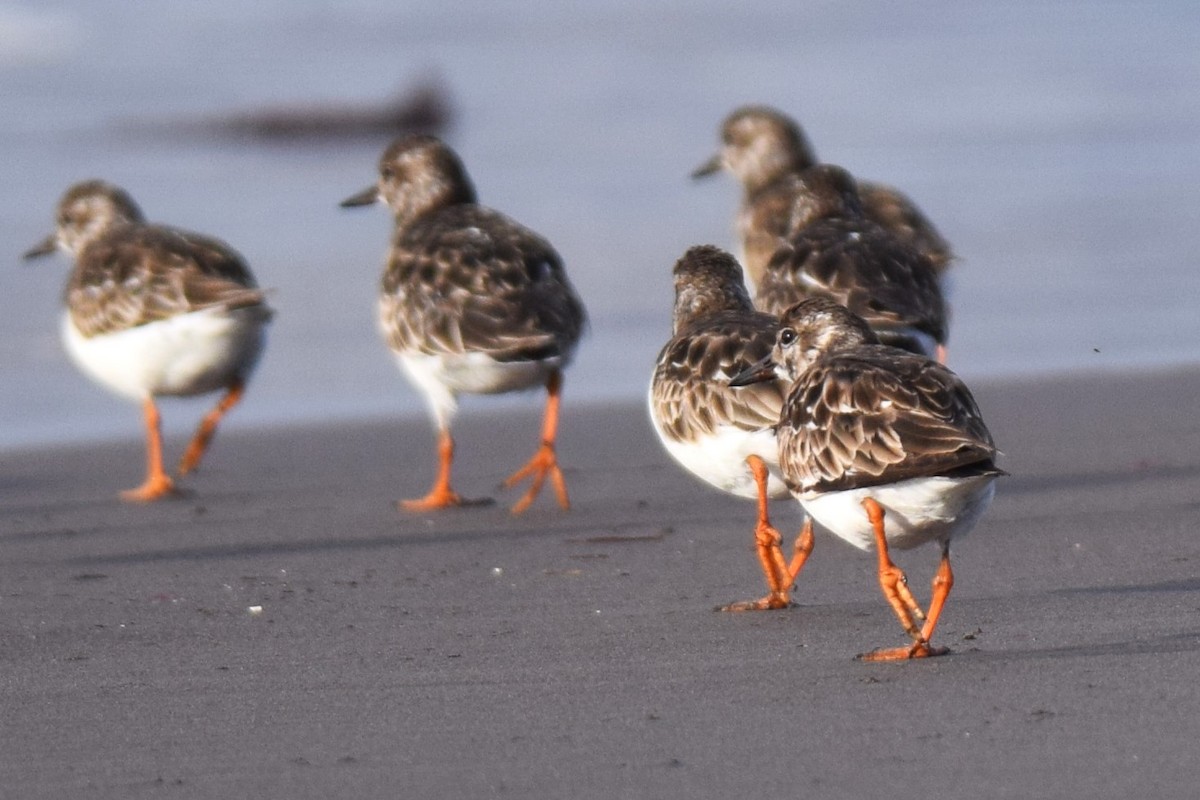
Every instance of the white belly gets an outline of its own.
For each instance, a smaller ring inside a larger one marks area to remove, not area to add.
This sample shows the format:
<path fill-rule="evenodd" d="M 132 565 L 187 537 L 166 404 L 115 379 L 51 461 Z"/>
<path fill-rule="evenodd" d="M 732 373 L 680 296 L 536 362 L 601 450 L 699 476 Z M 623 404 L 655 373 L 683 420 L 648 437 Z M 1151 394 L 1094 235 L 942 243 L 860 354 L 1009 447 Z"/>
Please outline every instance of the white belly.
<path fill-rule="evenodd" d="M 565 366 L 566 359 L 559 357 L 538 361 L 499 362 L 482 353 L 471 352 L 460 355 L 430 355 L 408 352 L 396 353 L 398 362 L 411 381 L 426 397 L 436 421 L 440 424 L 448 422 L 457 408 L 456 395 L 461 393 L 480 394 L 495 394 L 543 386 L 552 372 Z"/>
<path fill-rule="evenodd" d="M 908 549 L 929 541 L 946 541 L 971 529 L 989 505 L 994 493 L 994 475 L 971 478 L 922 477 L 887 485 L 799 497 L 801 504 L 817 524 L 857 547 L 866 550 L 874 546 L 874 532 L 862 502 L 867 497 L 874 498 L 884 510 L 884 530 L 889 547 Z"/>
<path fill-rule="evenodd" d="M 85 338 L 74 325 L 68 312 L 64 317 L 61 335 L 71 360 L 88 376 L 120 395 L 139 400 L 147 396 L 169 395 L 184 396 L 204 393 L 228 386 L 237 377 L 245 378 L 250 374 L 263 348 L 267 316 L 261 306 L 233 309 L 206 309 L 108 334 Z"/>
<path fill-rule="evenodd" d="M 660 440 L 670 456 L 692 474 L 722 491 L 746 498 L 757 498 L 757 486 L 745 459 L 751 455 L 758 455 L 768 467 L 768 495 L 773 498 L 787 497 L 789 492 L 782 479 L 778 464 L 778 446 L 773 430 L 747 431 L 733 427 L 720 428 L 715 435 L 702 437 L 694 442 L 681 442 L 665 435 L 652 410 L 651 417 Z"/>

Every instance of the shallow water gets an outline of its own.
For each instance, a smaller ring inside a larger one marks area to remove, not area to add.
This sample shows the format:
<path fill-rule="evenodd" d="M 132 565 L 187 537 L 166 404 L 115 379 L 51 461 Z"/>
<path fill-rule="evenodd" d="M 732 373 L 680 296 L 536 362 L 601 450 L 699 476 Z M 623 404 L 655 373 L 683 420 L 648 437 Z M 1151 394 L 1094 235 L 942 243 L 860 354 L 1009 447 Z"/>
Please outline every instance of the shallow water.
<path fill-rule="evenodd" d="M 460 151 L 483 199 L 546 235 L 558 247 L 591 314 L 591 330 L 567 378 L 567 404 L 640 396 L 669 327 L 670 266 L 689 244 L 731 245 L 736 188 L 726 176 L 695 184 L 686 175 L 716 148 L 718 121 L 737 104 L 765 101 L 798 117 L 822 156 L 868 178 L 899 184 L 922 205 L 961 255 L 953 275 L 951 365 L 968 379 L 1052 371 L 1193 363 L 1200 359 L 1200 217 L 1195 188 L 1200 180 L 1200 7 L 1189 1 L 1150 3 L 933 2 L 906 9 L 883 3 L 647 3 L 613 0 L 546 7 L 530 2 L 437 4 L 276 2 L 171 5 L 54 1 L 0 4 L 0 80 L 6 99 L 0 137 L 7 167 L 0 223 L 11 264 L 0 275 L 0 447 L 140 434 L 138 410 L 89 383 L 69 365 L 58 341 L 58 304 L 68 265 L 59 257 L 22 265 L 18 256 L 49 231 L 58 195 L 76 179 L 99 176 L 127 187 L 151 218 L 221 236 L 246 255 L 278 311 L 265 358 L 232 425 L 248 425 L 424 412 L 375 333 L 374 295 L 390 226 L 384 209 L 341 210 L 337 201 L 368 184 L 386 137 L 289 145 L 237 142 L 171 133 L 159 124 L 288 104 L 376 101 L 432 75 L 446 88 L 457 113 L 447 138 Z M 168 430 L 188 429 L 207 401 L 176 401 L 164 407 Z M 539 408 L 541 398 L 467 399 L 466 408 L 521 404 Z"/>

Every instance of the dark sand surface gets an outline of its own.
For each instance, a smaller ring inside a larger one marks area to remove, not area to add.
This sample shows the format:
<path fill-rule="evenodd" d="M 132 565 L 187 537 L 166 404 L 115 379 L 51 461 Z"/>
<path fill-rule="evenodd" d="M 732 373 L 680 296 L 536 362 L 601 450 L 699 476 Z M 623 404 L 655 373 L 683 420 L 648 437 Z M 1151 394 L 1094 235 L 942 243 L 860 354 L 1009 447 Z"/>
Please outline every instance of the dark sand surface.
<path fill-rule="evenodd" d="M 822 536 L 788 611 L 737 615 L 712 612 L 714 604 L 761 595 L 763 586 L 751 545 L 752 505 L 709 490 L 672 465 L 654 438 L 641 405 L 589 409 L 567 394 L 560 451 L 576 507 L 562 514 L 547 495 L 523 518 L 510 518 L 504 505 L 425 517 L 399 515 L 390 500 L 423 492 L 432 474 L 432 436 L 423 421 L 223 433 L 185 498 L 148 507 L 123 506 L 114 494 L 141 479 L 142 442 L 5 454 L 0 465 L 0 795 L 7 798 L 280 797 L 760 798 L 769 797 L 1195 798 L 1200 784 L 1200 423 L 1200 370 L 977 385 L 976 393 L 1011 470 L 988 516 L 953 552 L 957 582 L 936 638 L 954 653 L 918 663 L 866 665 L 853 654 L 904 639 L 876 584 L 872 557 Z M 484 494 L 533 450 L 541 398 L 530 396 L 530 413 L 486 418 L 486 401 L 468 404 L 459 426 L 459 490 Z M 899 555 L 920 598 L 927 598 L 936 547 Z M 800 509 L 791 502 L 777 504 L 777 524 L 794 532 Z"/>

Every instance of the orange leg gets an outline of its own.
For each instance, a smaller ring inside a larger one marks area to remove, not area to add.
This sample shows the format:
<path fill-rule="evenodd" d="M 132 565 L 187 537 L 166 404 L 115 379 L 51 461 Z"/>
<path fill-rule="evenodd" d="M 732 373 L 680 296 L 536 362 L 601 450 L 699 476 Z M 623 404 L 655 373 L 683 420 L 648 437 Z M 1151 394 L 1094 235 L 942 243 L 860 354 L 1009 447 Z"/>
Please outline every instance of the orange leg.
<path fill-rule="evenodd" d="M 932 591 L 930 607 L 921 634 L 922 640 L 927 643 L 931 638 L 941 614 L 954 582 L 949 555 L 949 545 L 947 541 L 943 546 L 941 559 L 938 570 L 932 581 Z"/>
<path fill-rule="evenodd" d="M 807 518 L 801 531 L 795 540 L 793 557 L 789 565 L 785 583 L 790 587 L 797 579 L 813 549 L 814 545 L 813 523 L 811 518 Z"/>
<path fill-rule="evenodd" d="M 175 493 L 175 487 L 173 482 L 163 469 L 161 427 L 161 418 L 152 397 L 148 397 L 142 402 L 147 432 L 147 476 L 142 485 L 134 489 L 121 492 L 120 497 L 125 501 L 144 502 L 153 501 Z"/>
<path fill-rule="evenodd" d="M 438 443 L 439 465 L 434 485 L 423 498 L 397 501 L 400 508 L 411 511 L 424 511 L 471 504 L 478 502 L 465 500 L 450 487 L 450 477 L 454 451 L 454 441 L 448 430 L 444 428 L 439 431 Z"/>
<path fill-rule="evenodd" d="M 180 461 L 179 468 L 180 475 L 186 475 L 198 466 L 210 443 L 220 422 L 228 411 L 240 402 L 245 390 L 245 383 L 239 379 L 233 383 L 215 408 L 210 411 L 203 419 Z"/>
<path fill-rule="evenodd" d="M 948 347 L 944 344 L 938 344 L 936 350 L 936 359 L 940 365 L 946 365 L 948 356 Z"/>
<path fill-rule="evenodd" d="M 554 486 L 559 504 L 564 509 L 570 509 L 570 504 L 564 478 L 557 462 L 555 449 L 562 381 L 561 373 L 556 370 L 549 378 L 546 385 L 548 395 L 544 415 L 540 447 L 526 464 L 504 481 L 504 488 L 510 488 L 527 478 L 532 478 L 532 483 L 526 494 L 515 503 L 511 510 L 513 514 L 519 514 L 527 509 L 540 492 L 548 474 Z"/>
<path fill-rule="evenodd" d="M 758 517 L 755 530 L 755 540 L 757 553 L 768 588 L 768 594 L 758 600 L 737 602 L 718 608 L 724 611 L 768 610 L 786 608 L 791 605 L 790 591 L 812 550 L 814 541 L 811 519 L 806 520 L 803 529 L 797 537 L 791 562 L 785 562 L 781 548 L 782 537 L 771 524 L 768 515 L 767 468 L 760 457 L 751 455 L 746 460 L 753 473 L 758 488 Z"/>
<path fill-rule="evenodd" d="M 878 556 L 879 581 L 882 591 L 905 630 L 914 640 L 912 645 L 905 647 L 875 650 L 858 656 L 864 661 L 889 661 L 928 657 L 948 653 L 946 648 L 932 648 L 928 642 L 928 634 L 932 633 L 937 620 L 934 616 L 927 620 L 923 630 L 918 630 L 914 622 L 914 617 L 920 619 L 925 617 L 908 588 L 905 574 L 890 560 L 884 530 L 884 511 L 873 498 L 866 498 L 863 503 L 874 530 Z M 948 550 L 944 552 L 943 562 L 946 574 L 940 570 L 934 584 L 935 592 L 930 611 L 931 615 L 940 613 L 952 583 L 952 576 L 949 572 Z"/>

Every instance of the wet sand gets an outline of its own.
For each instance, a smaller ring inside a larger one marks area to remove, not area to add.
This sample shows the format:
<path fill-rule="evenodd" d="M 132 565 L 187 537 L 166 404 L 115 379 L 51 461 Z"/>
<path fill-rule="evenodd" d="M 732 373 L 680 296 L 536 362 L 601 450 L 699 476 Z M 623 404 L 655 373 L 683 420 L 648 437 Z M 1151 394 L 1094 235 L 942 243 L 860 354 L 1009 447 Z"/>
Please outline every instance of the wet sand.
<path fill-rule="evenodd" d="M 522 518 L 507 515 L 514 493 L 495 493 L 502 505 L 427 516 L 400 515 L 389 502 L 424 492 L 432 475 L 432 436 L 423 421 L 222 433 L 185 498 L 148 507 L 123 506 L 114 494 L 141 479 L 141 442 L 3 454 L 0 464 L 0 676 L 4 713 L 0 736 L 0 795 L 15 797 L 393 797 L 654 798 L 960 796 L 1066 798 L 1193 797 L 1200 770 L 1194 751 L 1200 734 L 1200 540 L 1194 528 L 1200 504 L 1200 370 L 979 384 L 974 389 L 1011 470 L 982 524 L 953 550 L 956 583 L 936 638 L 952 655 L 906 664 L 862 664 L 851 656 L 904 638 L 875 583 L 872 557 L 821 536 L 788 611 L 736 615 L 712 612 L 712 606 L 764 591 L 751 544 L 752 505 L 709 490 L 674 467 L 653 437 L 641 404 L 589 409 L 567 394 L 560 450 L 575 507 L 563 514 L 546 495 Z M 468 404 L 459 426 L 458 489 L 483 495 L 533 451 L 540 398 L 530 395 L 530 413 L 488 417 L 485 401 Z M 919 597 L 927 598 L 936 547 L 900 556 Z M 794 532 L 800 510 L 791 502 L 776 504 L 776 523 Z"/>

